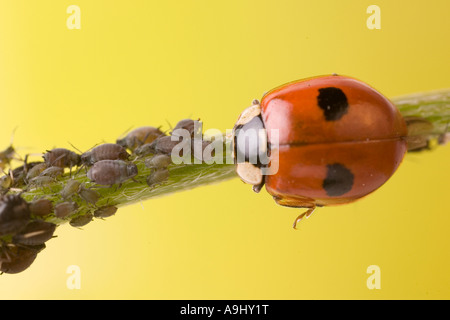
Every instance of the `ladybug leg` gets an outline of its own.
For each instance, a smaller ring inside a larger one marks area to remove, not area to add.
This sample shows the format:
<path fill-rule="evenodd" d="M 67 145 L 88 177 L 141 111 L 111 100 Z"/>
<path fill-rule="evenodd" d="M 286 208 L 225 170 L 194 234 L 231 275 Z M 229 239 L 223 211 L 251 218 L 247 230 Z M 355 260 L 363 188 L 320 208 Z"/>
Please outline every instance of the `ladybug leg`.
<path fill-rule="evenodd" d="M 259 193 L 262 188 L 263 187 L 265 183 L 265 180 L 264 175 L 261 183 L 257 185 L 253 185 L 253 187 L 252 188 L 255 193 Z"/>
<path fill-rule="evenodd" d="M 304 217 L 309 218 L 310 215 L 315 211 L 316 207 L 315 206 L 311 208 L 310 208 L 305 212 L 299 215 L 294 222 L 293 227 L 295 229 L 297 229 L 297 225 Z"/>

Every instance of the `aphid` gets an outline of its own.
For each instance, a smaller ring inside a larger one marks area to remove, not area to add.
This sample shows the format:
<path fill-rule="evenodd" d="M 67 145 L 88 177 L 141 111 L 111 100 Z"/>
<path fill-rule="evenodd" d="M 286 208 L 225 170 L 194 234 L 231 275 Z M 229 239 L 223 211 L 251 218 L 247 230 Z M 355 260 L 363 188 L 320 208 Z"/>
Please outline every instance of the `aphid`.
<path fill-rule="evenodd" d="M 93 215 L 90 213 L 86 213 L 88 214 L 81 215 L 73 218 L 69 223 L 72 227 L 81 227 L 86 225 L 93 220 Z"/>
<path fill-rule="evenodd" d="M 1 177 L 0 178 L 0 194 L 3 194 L 7 192 L 11 187 L 13 183 L 13 176 L 12 171 L 9 171 L 9 173 L 4 175 Z"/>
<path fill-rule="evenodd" d="M 181 129 L 187 130 L 192 137 L 196 134 L 201 134 L 201 123 L 197 120 L 188 119 L 184 119 L 179 121 L 173 129 L 171 133 L 172 135 L 176 134 L 176 130 Z M 195 132 L 195 130 L 196 129 L 199 131 Z"/>
<path fill-rule="evenodd" d="M 55 148 L 57 149 L 48 150 L 43 156 L 48 168 L 52 166 L 63 168 L 71 168 L 75 166 L 79 166 L 81 163 L 81 156 L 76 153 L 67 149 L 63 148 Z"/>
<path fill-rule="evenodd" d="M 409 117 L 404 117 L 405 122 L 407 126 L 408 132 L 407 142 L 408 144 L 408 152 L 416 152 L 424 150 L 429 149 L 430 139 L 430 133 L 433 129 L 433 124 L 427 120 L 423 118 L 419 117 L 407 116 Z"/>
<path fill-rule="evenodd" d="M 103 206 L 94 211 L 94 217 L 99 218 L 105 218 L 109 217 L 113 215 L 117 212 L 118 208 L 112 205 L 105 205 L 107 206 Z"/>
<path fill-rule="evenodd" d="M 448 126 L 448 122 L 445 128 L 442 133 L 437 133 L 433 124 L 428 120 L 424 118 L 415 116 L 408 116 L 404 118 L 407 126 L 408 132 L 407 143 L 408 141 L 408 152 L 420 152 L 426 150 L 432 150 L 435 146 L 440 145 L 444 145 L 448 140 L 450 136 L 450 133 L 447 132 Z"/>
<path fill-rule="evenodd" d="M 191 137 L 187 137 L 182 135 L 173 135 L 171 136 L 164 136 L 157 139 L 150 144 L 142 146 L 141 148 L 136 150 L 138 155 L 140 153 L 144 156 L 150 154 L 162 154 L 171 155 L 175 147 L 177 147 L 176 154 L 178 156 L 183 157 L 184 153 L 184 150 L 190 150 L 191 154 L 194 154 L 195 149 L 195 142 L 196 140 Z M 210 143 L 202 140 L 202 150 Z"/>
<path fill-rule="evenodd" d="M 170 156 L 163 154 L 159 154 L 145 160 L 145 166 L 148 168 L 165 168 L 172 164 L 172 161 Z"/>
<path fill-rule="evenodd" d="M 44 163 L 40 161 L 38 162 L 32 162 L 28 163 L 27 160 L 28 154 L 25 158 L 24 163 L 23 165 L 18 167 L 13 170 L 12 169 L 13 182 L 12 187 L 15 188 L 21 187 L 26 184 L 28 180 L 26 178 L 27 175 L 29 170 L 33 169 L 36 165 L 40 165 L 40 164 Z"/>
<path fill-rule="evenodd" d="M 38 176 L 46 169 L 47 169 L 47 164 L 44 162 L 42 162 L 35 165 L 27 171 L 26 176 L 26 180 L 29 181 Z"/>
<path fill-rule="evenodd" d="M 10 165 L 10 163 L 14 158 L 15 160 L 14 156 L 17 155 L 17 154 L 13 146 L 12 146 L 15 129 L 14 129 L 11 137 L 10 144 L 5 150 L 1 151 L 0 152 L 0 171 L 5 169 L 6 167 Z"/>
<path fill-rule="evenodd" d="M 169 170 L 165 169 L 166 168 L 162 168 L 154 171 L 148 176 L 146 180 L 149 187 L 154 187 L 157 185 L 161 184 L 166 181 L 169 177 Z"/>
<path fill-rule="evenodd" d="M 0 271 L 4 273 L 13 274 L 19 273 L 25 270 L 33 263 L 39 252 L 45 248 L 45 243 L 37 246 L 26 246 L 10 244 L 0 246 Z"/>
<path fill-rule="evenodd" d="M 83 165 L 90 166 L 99 161 L 104 160 L 127 160 L 130 156 L 124 147 L 118 144 L 110 143 L 106 143 L 95 147 L 91 150 L 86 152 L 81 155 L 81 161 Z"/>
<path fill-rule="evenodd" d="M 150 143 L 160 136 L 164 136 L 164 133 L 158 128 L 153 127 L 149 126 L 145 126 L 133 130 L 127 134 L 123 139 L 117 139 L 116 143 L 123 147 L 132 150 L 147 143 Z"/>
<path fill-rule="evenodd" d="M 99 194 L 96 190 L 85 188 L 83 184 L 82 183 L 79 187 L 78 192 L 79 196 L 85 201 L 94 205 L 96 204 L 101 197 L 100 192 Z"/>
<path fill-rule="evenodd" d="M 181 136 L 173 138 L 175 136 L 164 136 L 159 138 L 154 141 L 149 145 L 148 149 L 150 152 L 148 153 L 159 154 L 163 154 L 170 155 L 172 152 L 173 148 L 181 143 L 188 143 L 190 148 L 191 141 L 185 140 L 183 140 Z M 182 157 L 182 152 L 180 154 Z"/>
<path fill-rule="evenodd" d="M 31 222 L 19 233 L 13 236 L 12 241 L 15 244 L 19 244 L 31 246 L 40 245 L 44 243 L 53 237 L 53 234 L 56 228 L 56 225 L 52 223 L 40 220 L 36 220 Z"/>
<path fill-rule="evenodd" d="M 92 181 L 100 185 L 104 185 L 111 186 L 116 184 L 120 184 L 119 185 L 129 179 L 131 179 L 138 174 L 137 166 L 133 163 L 128 163 L 124 161 L 120 160 L 102 160 L 95 163 L 87 173 L 87 177 Z"/>
<path fill-rule="evenodd" d="M 64 199 L 65 199 L 69 198 L 78 193 L 81 184 L 79 181 L 72 179 L 70 179 L 66 184 L 60 193 L 61 197 Z"/>
<path fill-rule="evenodd" d="M 138 156 L 139 157 L 143 157 L 150 154 L 154 153 L 155 151 L 152 143 L 148 143 L 138 147 L 134 150 L 134 154 Z"/>
<path fill-rule="evenodd" d="M 30 203 L 29 204 L 29 209 L 31 214 L 35 216 L 43 217 L 53 212 L 53 203 L 49 200 L 44 198 L 40 198 L 42 199 L 35 200 Z"/>
<path fill-rule="evenodd" d="M 30 212 L 28 204 L 23 198 L 19 195 L 8 194 L 1 197 L 0 202 L 0 236 L 11 234 L 15 234 L 25 227 L 29 221 L 30 217 Z"/>
<path fill-rule="evenodd" d="M 30 180 L 29 185 L 29 187 L 33 186 L 42 187 L 42 188 L 56 182 L 55 178 L 48 176 L 38 176 Z"/>
<path fill-rule="evenodd" d="M 14 157 L 16 154 L 16 152 L 12 145 L 11 145 L 1 152 L 0 150 L 0 170 L 6 169 L 5 168 L 9 165 L 10 165 L 11 160 L 15 158 Z"/>
<path fill-rule="evenodd" d="M 333 205 L 352 202 L 376 190 L 390 178 L 400 164 L 407 149 L 407 128 L 399 111 L 388 99 L 366 84 L 355 79 L 343 76 L 333 75 L 306 79 L 289 83 L 279 87 L 265 94 L 260 104 L 256 101 L 241 114 L 233 130 L 234 153 L 237 173 L 245 183 L 252 184 L 257 192 L 264 186 L 278 204 L 290 207 L 307 208 L 308 210 L 297 218 L 294 227 L 300 219 L 311 214 L 317 206 Z M 258 143 L 246 144 L 246 131 L 251 128 L 256 133 L 251 140 Z M 269 157 L 270 162 L 265 162 L 261 155 Z"/>
<path fill-rule="evenodd" d="M 201 152 L 199 153 L 197 153 L 195 145 L 194 146 L 195 141 L 193 139 L 192 147 L 192 151 L 191 151 L 194 157 L 195 158 L 204 161 L 211 161 L 211 160 L 215 154 L 215 150 L 210 148 L 210 150 L 206 151 L 206 149 L 211 143 L 211 141 L 209 141 L 201 140 Z"/>
<path fill-rule="evenodd" d="M 46 176 L 54 178 L 56 178 L 64 174 L 64 169 L 60 167 L 49 167 L 41 172 L 39 176 Z"/>
<path fill-rule="evenodd" d="M 54 206 L 54 212 L 56 217 L 60 219 L 63 219 L 67 217 L 73 213 L 78 209 L 78 206 L 76 202 L 61 202 L 63 203 L 59 203 Z"/>

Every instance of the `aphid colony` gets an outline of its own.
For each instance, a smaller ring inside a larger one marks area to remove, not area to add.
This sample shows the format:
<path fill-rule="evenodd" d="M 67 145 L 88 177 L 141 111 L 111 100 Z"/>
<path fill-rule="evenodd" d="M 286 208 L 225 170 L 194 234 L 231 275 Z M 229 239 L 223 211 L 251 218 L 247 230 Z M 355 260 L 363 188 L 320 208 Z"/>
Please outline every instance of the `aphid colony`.
<path fill-rule="evenodd" d="M 45 248 L 45 242 L 51 239 L 56 228 L 55 224 L 42 220 L 42 217 L 50 213 L 52 209 L 52 203 L 48 200 L 42 199 L 29 203 L 22 198 L 20 194 L 8 194 L 1 197 L 0 202 L 0 237 L 1 241 L 0 254 L 0 272 L 11 273 L 18 273 L 28 268 L 35 259 L 38 253 Z"/>
<path fill-rule="evenodd" d="M 45 248 L 45 243 L 52 238 L 57 225 L 49 221 L 67 220 L 72 227 L 82 227 L 95 218 L 106 218 L 116 214 L 117 206 L 104 200 L 101 206 L 96 205 L 102 198 L 101 193 L 95 189 L 111 187 L 120 188 L 123 183 L 132 180 L 136 183 L 145 183 L 134 178 L 138 175 L 138 167 L 135 160 L 142 159 L 145 166 L 151 170 L 146 179 L 147 186 L 153 187 L 166 181 L 169 177 L 168 167 L 172 162 L 170 155 L 173 147 L 178 143 L 158 128 L 148 126 L 135 129 L 122 138 L 117 139 L 116 143 L 104 143 L 80 154 L 65 148 L 57 148 L 46 151 L 43 155 L 43 161 L 28 162 L 28 156 L 23 160 L 23 164 L 15 169 L 11 169 L 0 178 L 0 273 L 19 273 L 30 266 L 39 252 Z M 53 191 L 53 196 L 28 201 L 23 198 L 23 193 L 37 188 L 49 188 Z M 14 148 L 11 146 L 0 154 L 1 170 L 8 168 L 15 154 Z M 186 129 L 192 136 L 194 128 L 194 120 L 186 119 L 179 122 L 174 129 Z M 79 172 L 86 172 L 87 179 L 80 179 Z M 71 178 L 61 179 L 68 176 Z"/>

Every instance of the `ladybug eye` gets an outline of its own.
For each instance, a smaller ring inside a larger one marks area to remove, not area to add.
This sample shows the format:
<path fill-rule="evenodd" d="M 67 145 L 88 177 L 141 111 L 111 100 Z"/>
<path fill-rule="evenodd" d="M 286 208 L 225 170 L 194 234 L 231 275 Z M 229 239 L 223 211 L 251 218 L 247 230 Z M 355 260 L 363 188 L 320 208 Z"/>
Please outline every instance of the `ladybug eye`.
<path fill-rule="evenodd" d="M 240 163 L 247 162 L 259 167 L 261 166 L 261 161 L 262 157 L 266 157 L 267 147 L 267 137 L 264 125 L 261 116 L 255 116 L 245 124 L 236 126 L 234 139 L 235 153 L 235 159 L 236 163 Z"/>

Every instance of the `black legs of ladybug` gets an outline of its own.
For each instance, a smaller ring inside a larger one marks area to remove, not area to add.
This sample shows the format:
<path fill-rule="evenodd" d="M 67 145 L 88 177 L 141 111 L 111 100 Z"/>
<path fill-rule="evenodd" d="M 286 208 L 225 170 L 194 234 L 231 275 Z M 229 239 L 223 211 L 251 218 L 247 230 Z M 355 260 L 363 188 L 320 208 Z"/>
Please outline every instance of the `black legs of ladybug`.
<path fill-rule="evenodd" d="M 293 224 L 293 228 L 296 229 L 297 229 L 297 225 L 304 217 L 309 218 L 310 215 L 315 211 L 316 207 L 315 206 L 311 208 L 310 208 L 305 212 L 299 215 L 295 220 Z"/>

